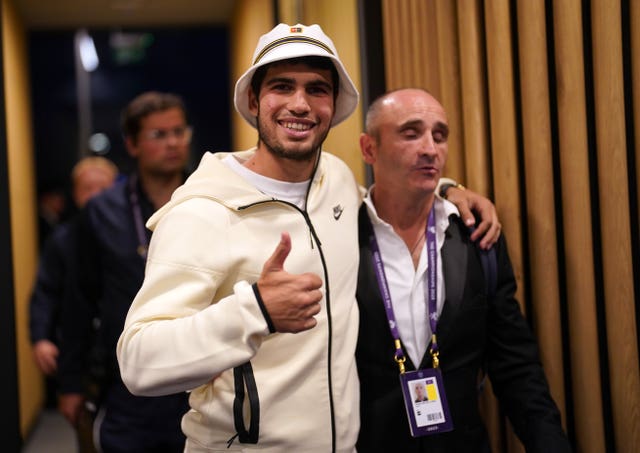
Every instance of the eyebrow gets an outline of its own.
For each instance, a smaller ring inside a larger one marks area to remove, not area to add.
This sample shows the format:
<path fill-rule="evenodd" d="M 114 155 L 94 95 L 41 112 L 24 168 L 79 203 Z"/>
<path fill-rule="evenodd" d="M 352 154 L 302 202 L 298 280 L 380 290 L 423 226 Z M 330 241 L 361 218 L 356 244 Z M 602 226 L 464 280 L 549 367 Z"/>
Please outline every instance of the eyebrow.
<path fill-rule="evenodd" d="M 426 125 L 422 119 L 415 119 L 413 120 L 409 120 L 403 123 L 398 126 L 398 130 L 403 130 L 409 128 L 414 128 L 418 127 L 422 128 Z M 448 134 L 449 132 L 449 125 L 441 121 L 437 121 L 432 128 L 434 130 L 441 130 Z"/>

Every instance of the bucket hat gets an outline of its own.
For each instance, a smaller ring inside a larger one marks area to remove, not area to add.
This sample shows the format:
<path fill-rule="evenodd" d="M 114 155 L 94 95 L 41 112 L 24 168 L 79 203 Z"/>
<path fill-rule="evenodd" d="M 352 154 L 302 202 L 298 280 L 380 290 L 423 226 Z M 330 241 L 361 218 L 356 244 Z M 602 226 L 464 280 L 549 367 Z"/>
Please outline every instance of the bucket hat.
<path fill-rule="evenodd" d="M 275 27 L 268 33 L 261 36 L 254 53 L 251 66 L 238 80 L 235 85 L 234 102 L 236 109 L 251 126 L 256 127 L 256 118 L 249 110 L 249 99 L 248 95 L 253 75 L 259 67 L 275 62 L 294 58 L 312 56 L 326 57 L 332 61 L 337 71 L 339 78 L 339 89 L 335 104 L 335 110 L 331 125 L 334 126 L 343 121 L 352 114 L 358 103 L 358 92 L 340 60 L 336 49 L 331 39 L 324 33 L 319 25 L 315 24 L 309 26 L 301 24 L 291 25 L 281 23 Z"/>

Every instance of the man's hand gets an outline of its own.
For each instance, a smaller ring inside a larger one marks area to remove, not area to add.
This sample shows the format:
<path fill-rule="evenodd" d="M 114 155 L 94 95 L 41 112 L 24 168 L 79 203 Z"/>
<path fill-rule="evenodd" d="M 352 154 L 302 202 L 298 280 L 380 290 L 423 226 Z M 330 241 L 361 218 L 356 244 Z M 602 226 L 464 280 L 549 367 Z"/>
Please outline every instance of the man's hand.
<path fill-rule="evenodd" d="M 44 339 L 36 342 L 33 346 L 33 354 L 36 364 L 43 373 L 49 376 L 54 375 L 57 370 L 57 361 L 59 350 L 57 346 L 49 340 Z"/>
<path fill-rule="evenodd" d="M 285 261 L 291 250 L 291 240 L 288 233 L 283 232 L 279 243 L 271 257 L 264 264 L 262 273 L 257 283 L 261 298 L 277 332 L 283 332 L 296 333 L 313 328 L 317 323 L 314 317 L 320 312 L 320 302 L 323 296 L 321 289 L 323 281 L 314 273 L 290 274 L 283 269 Z"/>
<path fill-rule="evenodd" d="M 475 229 L 470 237 L 474 241 L 482 237 L 479 244 L 480 248 L 486 250 L 492 247 L 494 243 L 498 240 L 501 231 L 501 227 L 494 204 L 488 199 L 468 189 L 465 190 L 454 187 L 452 187 L 446 190 L 447 200 L 455 204 L 459 211 L 462 218 L 466 225 L 470 227 L 475 226 Z M 480 216 L 481 222 L 477 225 L 475 225 L 475 218 L 471 211 L 475 212 Z"/>
<path fill-rule="evenodd" d="M 83 394 L 77 393 L 67 393 L 65 394 L 61 394 L 58 399 L 58 409 L 67 420 L 73 427 L 76 427 L 78 423 L 80 415 L 84 409 L 85 398 Z"/>

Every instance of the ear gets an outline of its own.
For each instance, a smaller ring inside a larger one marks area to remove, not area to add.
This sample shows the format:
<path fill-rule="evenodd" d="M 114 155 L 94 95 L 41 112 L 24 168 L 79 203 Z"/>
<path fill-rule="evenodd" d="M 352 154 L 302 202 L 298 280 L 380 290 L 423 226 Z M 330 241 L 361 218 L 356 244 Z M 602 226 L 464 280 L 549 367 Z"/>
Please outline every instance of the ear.
<path fill-rule="evenodd" d="M 376 142 L 374 138 L 366 133 L 361 133 L 360 138 L 360 148 L 363 159 L 366 163 L 372 165 L 376 160 Z"/>
<path fill-rule="evenodd" d="M 249 110 L 252 115 L 257 117 L 258 116 L 259 106 L 259 102 L 258 97 L 254 94 L 253 89 L 249 88 L 248 93 L 248 98 Z"/>
<path fill-rule="evenodd" d="M 138 147 L 128 135 L 126 138 L 125 136 L 125 145 L 128 153 L 131 157 L 136 158 L 137 158 L 139 153 L 138 148 Z"/>

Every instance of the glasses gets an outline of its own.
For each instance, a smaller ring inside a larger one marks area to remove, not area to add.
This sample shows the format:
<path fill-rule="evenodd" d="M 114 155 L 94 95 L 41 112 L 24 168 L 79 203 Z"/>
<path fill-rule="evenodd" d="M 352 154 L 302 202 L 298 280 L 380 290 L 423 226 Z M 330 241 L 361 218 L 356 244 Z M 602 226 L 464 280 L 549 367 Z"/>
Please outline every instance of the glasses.
<path fill-rule="evenodd" d="M 143 132 L 142 134 L 145 139 L 158 142 L 166 142 L 172 135 L 175 139 L 177 143 L 183 144 L 187 144 L 191 141 L 193 129 L 189 126 L 182 126 L 180 127 L 176 127 L 172 129 L 153 129 Z"/>

